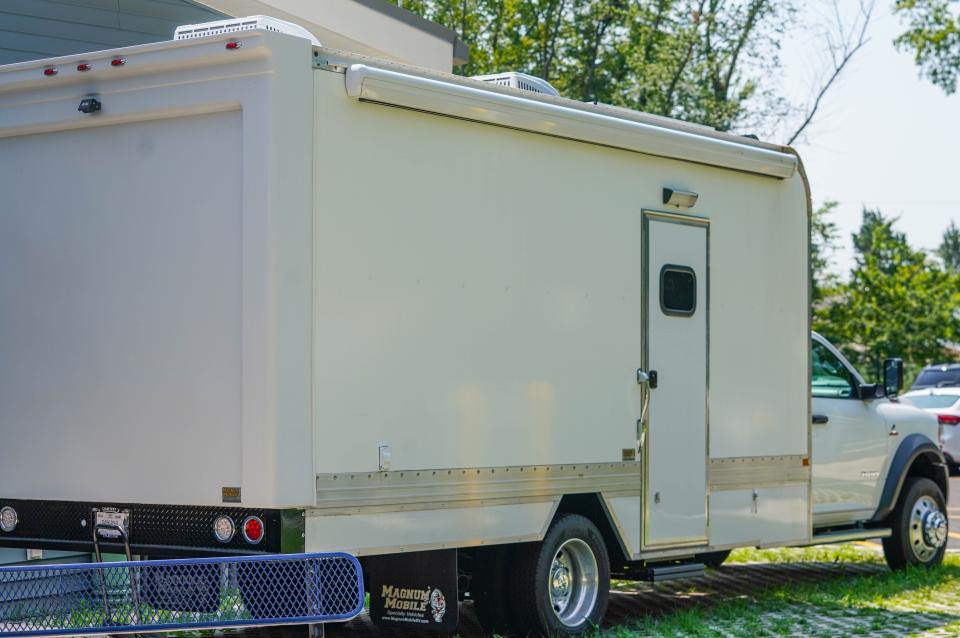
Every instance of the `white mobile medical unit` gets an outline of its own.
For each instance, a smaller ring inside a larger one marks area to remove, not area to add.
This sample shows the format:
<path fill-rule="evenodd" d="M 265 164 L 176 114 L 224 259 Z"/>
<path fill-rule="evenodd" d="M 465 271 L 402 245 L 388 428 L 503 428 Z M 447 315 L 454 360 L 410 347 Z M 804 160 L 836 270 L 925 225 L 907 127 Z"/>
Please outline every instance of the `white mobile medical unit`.
<path fill-rule="evenodd" d="M 91 524 L 123 525 L 134 554 L 154 558 L 340 551 L 359 557 L 378 622 L 455 627 L 457 597 L 470 596 L 486 624 L 574 634 L 603 617 L 609 575 L 653 578 L 698 573 L 707 554 L 735 547 L 811 543 L 807 190 L 801 164 L 790 149 L 646 114 L 521 89 L 523 77 L 486 82 L 326 49 L 255 20 L 186 39 L 0 67 L 0 505 L 17 510 L 16 528 L 0 533 L 0 546 L 92 551 Z M 115 535 L 100 540 L 109 552 L 122 549 Z"/>

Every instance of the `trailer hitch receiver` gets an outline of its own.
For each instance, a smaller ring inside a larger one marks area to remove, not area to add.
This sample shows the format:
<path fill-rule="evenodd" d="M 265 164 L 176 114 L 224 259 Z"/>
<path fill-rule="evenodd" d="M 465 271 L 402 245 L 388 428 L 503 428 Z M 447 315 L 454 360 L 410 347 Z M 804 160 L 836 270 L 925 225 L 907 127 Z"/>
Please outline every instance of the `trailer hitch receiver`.
<path fill-rule="evenodd" d="M 363 610 L 364 596 L 361 568 L 355 557 L 340 553 L 325 553 L 80 564 L 0 567 L 0 638 L 19 636 L 55 636 L 127 633 L 328 622 L 351 619 Z"/>

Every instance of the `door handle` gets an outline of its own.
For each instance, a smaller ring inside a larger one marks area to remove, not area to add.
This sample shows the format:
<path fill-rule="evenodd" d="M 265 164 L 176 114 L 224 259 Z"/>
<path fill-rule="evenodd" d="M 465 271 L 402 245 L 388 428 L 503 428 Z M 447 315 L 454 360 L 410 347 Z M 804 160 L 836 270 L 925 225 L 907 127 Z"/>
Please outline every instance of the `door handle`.
<path fill-rule="evenodd" d="M 657 388 L 658 384 L 658 372 L 655 370 L 646 371 L 642 369 L 637 369 L 636 373 L 637 383 L 641 385 L 646 385 L 651 389 Z"/>
<path fill-rule="evenodd" d="M 648 416 L 650 400 L 650 391 L 657 386 L 657 372 L 654 370 L 647 371 L 639 368 L 636 371 L 636 378 L 637 384 L 641 386 L 641 413 L 639 418 L 636 423 L 636 451 L 638 459 L 645 444 L 648 421 Z"/>
<path fill-rule="evenodd" d="M 813 424 L 824 424 L 828 423 L 829 419 L 828 415 L 818 414 L 812 415 L 812 420 Z"/>

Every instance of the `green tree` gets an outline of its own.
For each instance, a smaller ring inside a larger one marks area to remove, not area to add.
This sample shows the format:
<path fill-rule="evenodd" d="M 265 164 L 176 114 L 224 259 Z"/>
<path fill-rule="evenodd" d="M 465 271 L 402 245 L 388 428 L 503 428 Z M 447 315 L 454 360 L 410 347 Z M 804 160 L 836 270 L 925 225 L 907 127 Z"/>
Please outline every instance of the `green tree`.
<path fill-rule="evenodd" d="M 960 230 L 952 220 L 943 235 L 943 239 L 937 253 L 943 262 L 945 268 L 952 273 L 960 273 Z"/>
<path fill-rule="evenodd" d="M 907 261 L 916 256 L 907 243 L 906 234 L 893 230 L 893 225 L 897 222 L 898 218 L 884 216 L 880 210 L 864 208 L 862 212 L 862 221 L 860 230 L 852 234 L 853 245 L 856 252 L 860 257 L 873 256 L 876 264 L 882 271 L 889 274 L 895 271 L 903 261 Z"/>
<path fill-rule="evenodd" d="M 960 75 L 960 15 L 955 15 L 953 8 L 958 6 L 957 0 L 897 0 L 894 11 L 907 21 L 907 30 L 895 39 L 895 44 L 899 48 L 913 53 L 915 63 L 929 80 L 948 94 L 953 94 L 957 90 L 958 75 Z"/>
<path fill-rule="evenodd" d="M 919 367 L 948 356 L 947 346 L 960 335 L 960 320 L 955 312 L 960 290 L 960 277 L 942 269 L 922 251 L 915 250 L 908 245 L 904 234 L 892 229 L 895 219 L 886 217 L 879 211 L 864 209 L 861 229 L 853 235 L 856 259 L 848 281 L 840 284 L 834 289 L 828 303 L 817 315 L 816 327 L 843 350 L 845 354 L 867 376 L 877 376 L 883 358 L 902 357 L 914 374 Z"/>
<path fill-rule="evenodd" d="M 777 92 L 780 44 L 796 13 L 791 0 L 392 0 L 400 6 L 459 32 L 470 47 L 470 61 L 457 71 L 468 76 L 514 69 L 547 79 L 566 97 L 583 101 L 600 102 L 709 125 L 721 130 L 742 129 L 756 130 L 777 127 L 801 111 L 801 123 L 786 139 L 794 140 L 811 120 L 823 94 L 863 42 L 869 7 L 851 31 L 829 41 L 832 69 L 814 104 L 798 109 L 786 103 Z"/>
<path fill-rule="evenodd" d="M 815 308 L 821 304 L 830 291 L 836 284 L 836 278 L 831 269 L 831 257 L 835 249 L 835 243 L 839 233 L 836 224 L 829 218 L 839 203 L 835 201 L 826 201 L 817 209 L 813 213 L 811 219 L 810 269 L 811 275 L 811 300 Z"/>

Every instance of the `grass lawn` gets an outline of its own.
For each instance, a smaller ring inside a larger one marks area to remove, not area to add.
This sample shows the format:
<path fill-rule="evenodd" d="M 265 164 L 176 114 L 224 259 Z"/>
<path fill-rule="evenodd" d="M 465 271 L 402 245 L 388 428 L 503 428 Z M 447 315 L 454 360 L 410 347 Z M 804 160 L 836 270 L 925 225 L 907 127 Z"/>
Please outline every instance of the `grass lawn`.
<path fill-rule="evenodd" d="M 696 606 L 657 617 L 648 617 L 598 632 L 606 637 L 667 636 L 751 637 L 756 636 L 960 636 L 960 554 L 948 554 L 943 566 L 933 570 L 912 570 L 896 573 L 883 569 L 874 573 L 834 578 L 815 584 L 792 583 L 757 589 L 746 595 L 728 597 L 711 606 Z M 883 565 L 883 557 L 878 551 L 852 544 L 801 549 L 736 550 L 727 564 L 768 562 L 779 563 L 842 563 Z M 617 583 L 618 590 L 629 591 L 638 586 L 632 583 Z"/>

